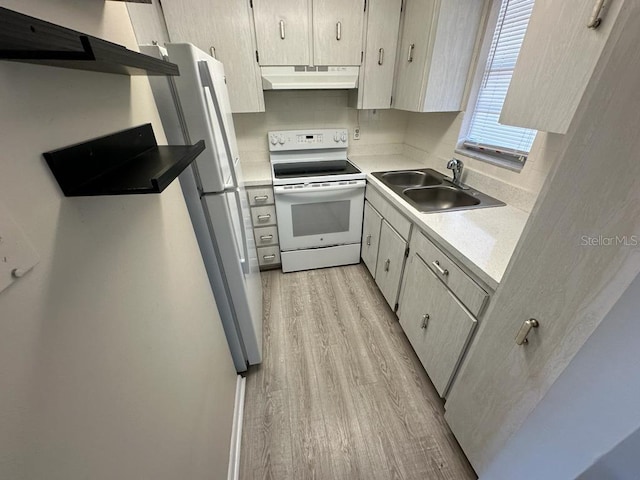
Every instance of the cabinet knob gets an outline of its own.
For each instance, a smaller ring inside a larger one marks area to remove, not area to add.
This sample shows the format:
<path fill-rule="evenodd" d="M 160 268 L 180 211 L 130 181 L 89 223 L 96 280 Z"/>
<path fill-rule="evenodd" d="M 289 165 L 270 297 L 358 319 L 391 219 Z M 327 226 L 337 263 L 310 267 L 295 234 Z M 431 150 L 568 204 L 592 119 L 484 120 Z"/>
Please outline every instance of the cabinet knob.
<path fill-rule="evenodd" d="M 384 271 L 387 272 L 389 271 L 390 263 L 390 259 L 387 259 L 384 264 Z"/>
<path fill-rule="evenodd" d="M 371 245 L 371 237 L 373 237 L 369 234 L 368 236 L 367 234 L 366 241 L 366 245 L 369 246 Z"/>
<path fill-rule="evenodd" d="M 336 40 L 339 41 L 341 40 L 341 23 L 339 20 L 336 24 Z"/>
<path fill-rule="evenodd" d="M 531 329 L 539 327 L 539 323 L 536 319 L 532 319 L 526 320 L 521 327 L 518 332 L 515 340 L 517 345 L 522 345 L 528 343 L 527 337 Z"/>
<path fill-rule="evenodd" d="M 430 314 L 426 313 L 422 316 L 421 329 L 426 329 L 427 327 L 428 322 L 430 318 Z"/>
<path fill-rule="evenodd" d="M 380 48 L 379 51 L 378 61 L 378 65 L 382 66 L 383 65 L 384 57 L 384 49 L 382 48 Z"/>

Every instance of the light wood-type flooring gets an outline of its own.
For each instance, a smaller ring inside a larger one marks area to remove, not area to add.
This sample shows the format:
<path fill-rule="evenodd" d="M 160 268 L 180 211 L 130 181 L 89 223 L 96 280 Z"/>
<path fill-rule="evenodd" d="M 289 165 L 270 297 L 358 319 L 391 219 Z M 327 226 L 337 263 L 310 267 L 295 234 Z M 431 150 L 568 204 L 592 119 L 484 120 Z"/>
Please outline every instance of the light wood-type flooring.
<path fill-rule="evenodd" d="M 365 267 L 360 265 L 284 274 L 279 270 L 262 273 L 264 297 L 264 362 L 248 372 L 241 453 L 241 479 L 301 480 L 306 479 L 384 480 L 475 479 L 475 475 L 443 418 L 443 405 L 402 331 L 395 315 L 388 306 Z"/>

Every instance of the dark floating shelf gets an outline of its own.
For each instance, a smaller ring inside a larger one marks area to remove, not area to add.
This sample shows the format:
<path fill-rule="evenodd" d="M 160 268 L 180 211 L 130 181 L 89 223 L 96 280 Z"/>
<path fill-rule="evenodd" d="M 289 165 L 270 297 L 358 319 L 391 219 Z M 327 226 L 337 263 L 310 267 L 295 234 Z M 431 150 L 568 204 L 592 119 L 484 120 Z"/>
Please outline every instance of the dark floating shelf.
<path fill-rule="evenodd" d="M 160 193 L 206 148 L 203 139 L 191 146 L 158 146 L 150 123 L 43 154 L 66 197 L 81 196 L 116 195 Z"/>
<path fill-rule="evenodd" d="M 0 8 L 0 59 L 21 62 L 50 65 L 59 67 L 129 75 L 179 75 L 178 65 L 129 50 L 122 46 L 1 7 Z"/>

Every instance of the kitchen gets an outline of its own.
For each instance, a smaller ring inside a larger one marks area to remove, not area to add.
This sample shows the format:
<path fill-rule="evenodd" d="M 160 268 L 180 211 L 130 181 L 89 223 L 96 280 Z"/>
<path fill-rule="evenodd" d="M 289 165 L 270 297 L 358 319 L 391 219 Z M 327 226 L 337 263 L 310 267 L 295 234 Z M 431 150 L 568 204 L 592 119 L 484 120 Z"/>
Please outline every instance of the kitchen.
<path fill-rule="evenodd" d="M 161 2 L 171 41 L 192 43 L 223 61 L 233 110 L 232 74 L 239 63 L 223 60 L 228 47 L 243 61 L 252 58 L 239 99 L 250 105 L 232 116 L 244 181 L 255 202 L 273 180 L 268 132 L 337 129 L 350 161 L 367 175 L 366 205 L 380 216 L 379 225 L 409 245 L 409 259 L 401 255 L 400 282 L 386 294 L 381 277 L 397 263 L 379 252 L 358 265 L 282 274 L 277 268 L 262 271 L 264 311 L 287 321 L 288 307 L 269 295 L 281 288 L 281 298 L 313 299 L 320 281 L 358 285 L 344 312 L 361 302 L 369 320 L 380 319 L 376 328 L 345 344 L 356 347 L 369 338 L 403 345 L 403 356 L 387 360 L 390 371 L 421 383 L 439 414 L 441 428 L 452 431 L 479 478 L 586 478 L 598 459 L 636 431 L 639 423 L 633 403 L 639 384 L 633 374 L 633 318 L 638 262 L 637 247 L 581 244 L 581 237 L 634 237 L 638 231 L 636 146 L 638 59 L 636 48 L 638 9 L 632 2 L 606 2 L 599 28 L 587 28 L 594 5 L 568 1 L 560 7 L 538 0 L 523 49 L 532 74 L 515 74 L 504 114 L 540 131 L 522 168 L 497 166 L 460 153 L 458 138 L 470 119 L 461 111 L 423 113 L 365 104 L 366 73 L 358 76 L 359 89 L 265 90 L 252 46 L 259 26 L 210 20 L 244 14 L 252 19 L 249 2 L 217 2 L 206 12 L 189 7 L 191 34 L 207 31 L 197 21 L 237 32 L 215 40 L 177 38 L 170 20 L 187 2 Z M 286 357 L 270 358 L 269 315 L 265 315 L 263 365 L 248 369 L 242 441 L 231 433 L 239 383 L 222 326 L 211 322 L 211 312 L 222 308 L 213 294 L 180 182 L 172 182 L 161 195 L 121 195 L 65 197 L 41 154 L 149 122 L 160 145 L 172 143 L 150 81 L 166 77 L 125 76 L 3 61 L 3 152 L 0 199 L 37 254 L 33 269 L 16 277 L 0 297 L 2 352 L 1 478 L 227 478 L 231 443 L 239 447 L 237 461 L 253 448 L 245 439 L 254 422 L 267 426 L 297 412 L 277 416 L 283 391 L 251 395 L 258 378 L 265 388 L 278 378 L 258 377 L 269 368 L 298 372 Z M 169 40 L 149 18 L 159 19 L 159 3 L 2 1 L 0 6 L 135 49 L 155 39 L 160 46 Z M 435 277 L 434 287 L 450 297 L 473 324 L 441 378 L 421 356 L 402 320 L 410 310 L 402 300 L 426 297 L 429 290 L 408 294 Z M 507 204 L 493 208 L 422 214 L 370 172 L 431 169 L 451 178 L 447 163 L 453 157 L 463 160 L 462 183 Z M 459 17 L 475 21 L 451 47 L 466 51 L 469 75 L 449 85 L 462 105 L 469 102 L 484 72 L 470 66 L 489 54 L 489 41 L 478 41 L 491 18 L 496 22 L 498 3 L 466 2 L 477 6 Z M 390 468 L 385 462 L 444 450 L 445 444 L 404 450 L 370 440 L 391 438 L 393 431 L 365 422 L 371 395 L 354 405 L 371 466 Z M 412 65 L 424 64 L 419 42 L 398 40 L 403 20 L 398 3 L 397 20 L 385 15 L 383 25 L 393 24 L 399 47 L 368 50 L 364 66 L 395 66 L 394 55 Z M 425 472 L 401 462 L 378 478 L 425 478 Z M 350 478 L 331 457 L 329 473 L 315 478 Z M 289 20 L 273 32 L 283 42 L 296 32 Z M 281 249 L 257 248 L 264 262 L 277 260 Z M 288 440 L 314 463 L 313 450 L 296 438 Z M 347 26 L 331 23 L 331 36 L 350 35 Z M 326 435 L 326 454 L 345 445 Z M 278 330 L 288 343 L 299 329 Z M 275 464 L 293 463 L 264 450 Z M 408 433 L 423 423 L 406 418 Z M 272 478 L 290 478 L 275 470 L 262 472 Z M 310 414 L 307 425 L 312 433 L 319 420 Z M 562 39 L 567 54 L 551 47 Z M 417 95 L 425 96 L 429 83 L 421 83 Z M 448 10 L 430 11 L 433 22 Z M 257 405 L 274 415 L 259 418 Z M 410 362 L 411 375 L 396 367 Z M 365 392 L 376 382 L 364 377 Z M 363 29 L 367 11 L 360 4 Z M 555 77 L 544 76 L 551 63 Z M 370 0 L 368 15 L 379 5 Z M 271 228 L 252 223 L 246 229 Z M 402 394 L 381 399 L 401 401 Z"/>

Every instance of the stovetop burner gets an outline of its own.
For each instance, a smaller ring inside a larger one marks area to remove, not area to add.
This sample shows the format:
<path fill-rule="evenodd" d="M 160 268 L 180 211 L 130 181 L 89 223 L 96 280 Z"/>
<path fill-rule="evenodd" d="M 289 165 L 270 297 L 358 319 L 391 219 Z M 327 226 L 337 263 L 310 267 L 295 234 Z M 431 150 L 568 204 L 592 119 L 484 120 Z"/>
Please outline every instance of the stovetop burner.
<path fill-rule="evenodd" d="M 280 179 L 287 179 L 323 176 L 344 175 L 361 173 L 360 170 L 347 160 L 331 160 L 327 161 L 316 161 L 274 164 L 273 169 L 275 178 Z"/>

